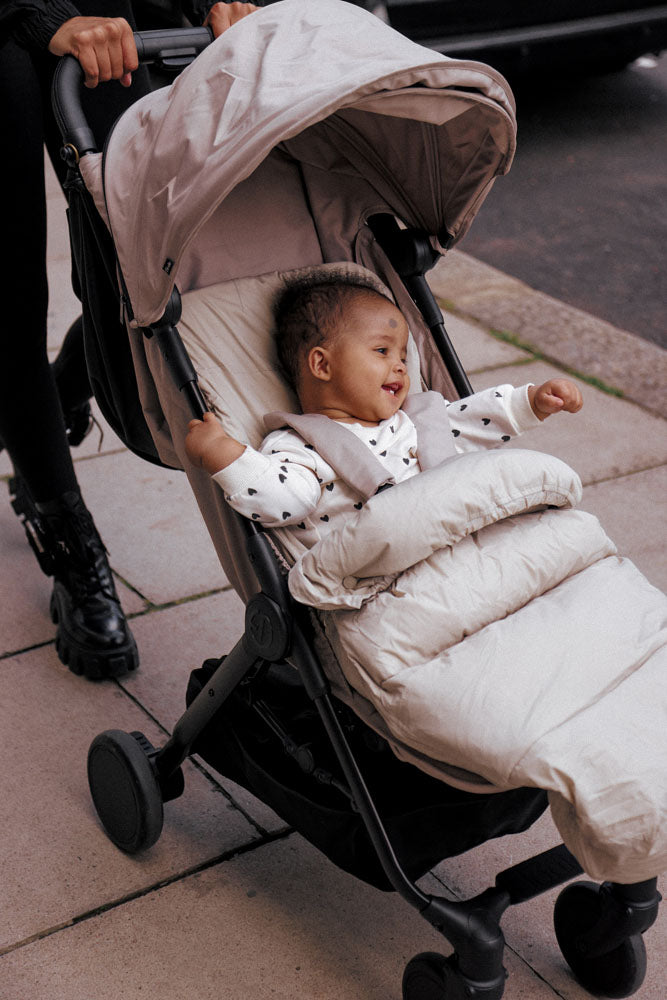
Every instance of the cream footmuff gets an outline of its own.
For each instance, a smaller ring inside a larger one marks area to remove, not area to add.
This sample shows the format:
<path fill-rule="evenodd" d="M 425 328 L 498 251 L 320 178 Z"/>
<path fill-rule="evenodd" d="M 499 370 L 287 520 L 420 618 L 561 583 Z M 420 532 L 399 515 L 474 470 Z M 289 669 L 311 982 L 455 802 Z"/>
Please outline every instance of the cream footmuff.
<path fill-rule="evenodd" d="M 575 883 L 563 889 L 554 912 L 558 941 L 577 978 L 593 993 L 624 997 L 640 987 L 646 964 L 642 934 L 657 918 L 656 878 L 667 861 L 665 600 L 615 548 L 594 518 L 575 509 L 582 489 L 576 473 L 551 456 L 519 449 L 436 456 L 422 475 L 376 493 L 361 469 L 359 513 L 309 547 L 234 513 L 213 479 L 188 461 L 183 444 L 189 419 L 212 409 L 231 433 L 256 446 L 264 435 L 267 412 L 296 413 L 297 403 L 280 374 L 273 344 L 272 306 L 277 292 L 298 273 L 335 269 L 363 274 L 392 296 L 410 324 L 411 406 L 427 415 L 429 392 L 456 399 L 472 392 L 424 277 L 440 255 L 463 237 L 496 178 L 510 168 L 515 146 L 514 105 L 505 80 L 483 64 L 448 59 L 408 41 L 363 9 L 335 0 L 283 0 L 246 17 L 211 45 L 206 31 L 137 36 L 145 61 L 193 60 L 171 84 L 142 99 L 117 122 L 103 153 L 97 152 L 80 110 L 78 64 L 65 60 L 57 77 L 55 106 L 70 164 L 70 225 L 84 313 L 91 381 L 104 414 L 130 448 L 147 459 L 185 470 L 226 574 L 246 605 L 246 632 L 224 657 L 217 652 L 189 678 L 187 708 L 164 747 L 156 750 L 140 735 L 111 729 L 93 740 L 88 763 L 92 796 L 105 831 L 126 852 L 147 850 L 161 835 L 164 803 L 182 793 L 181 763 L 193 752 L 264 800 L 340 867 L 379 888 L 396 890 L 453 944 L 454 956 L 418 955 L 405 968 L 403 998 L 502 997 L 505 984 L 501 919 L 505 909 L 586 872 L 598 882 Z M 459 903 L 423 892 L 414 882 L 434 864 L 494 837 L 527 829 L 549 805 L 565 844 L 499 872 L 494 889 Z"/>

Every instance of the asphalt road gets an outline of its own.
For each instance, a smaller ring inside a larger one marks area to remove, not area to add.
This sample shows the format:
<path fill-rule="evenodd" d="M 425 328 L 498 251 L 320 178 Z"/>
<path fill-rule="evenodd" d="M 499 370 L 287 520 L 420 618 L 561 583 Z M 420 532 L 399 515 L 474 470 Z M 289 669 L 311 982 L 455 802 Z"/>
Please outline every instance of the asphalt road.
<path fill-rule="evenodd" d="M 538 289 L 667 348 L 667 52 L 659 60 L 643 58 L 623 72 L 578 80 L 569 79 L 566 71 L 548 85 L 514 82 L 518 121 L 518 151 L 508 176 L 499 178 L 459 248 Z"/>

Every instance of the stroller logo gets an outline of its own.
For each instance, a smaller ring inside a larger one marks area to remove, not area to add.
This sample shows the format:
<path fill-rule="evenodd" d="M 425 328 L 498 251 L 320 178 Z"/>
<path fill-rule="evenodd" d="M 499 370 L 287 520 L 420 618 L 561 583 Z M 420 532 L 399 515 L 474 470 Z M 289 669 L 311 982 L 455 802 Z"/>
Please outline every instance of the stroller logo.
<path fill-rule="evenodd" d="M 163 271 L 168 275 L 170 275 L 174 265 L 174 261 L 170 258 L 167 258 L 162 266 Z"/>
<path fill-rule="evenodd" d="M 263 593 L 258 593 L 250 600 L 246 608 L 246 631 L 245 640 L 247 649 L 251 650 L 253 655 L 257 655 L 269 660 L 278 659 L 283 656 L 287 649 L 289 637 L 289 629 L 282 610 L 273 600 Z"/>
<path fill-rule="evenodd" d="M 260 648 L 268 647 L 272 642 L 274 633 L 271 617 L 262 610 L 253 610 L 249 617 L 250 630 L 253 638 Z"/>

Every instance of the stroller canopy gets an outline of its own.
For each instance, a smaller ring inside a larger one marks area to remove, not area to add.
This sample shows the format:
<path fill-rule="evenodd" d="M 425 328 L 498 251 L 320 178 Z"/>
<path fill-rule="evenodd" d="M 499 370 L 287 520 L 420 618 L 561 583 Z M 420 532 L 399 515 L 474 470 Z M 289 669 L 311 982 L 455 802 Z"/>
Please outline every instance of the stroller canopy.
<path fill-rule="evenodd" d="M 345 193 L 343 225 L 352 241 L 359 226 L 373 213 L 390 212 L 407 225 L 421 228 L 446 247 L 465 233 L 494 178 L 509 169 L 515 148 L 515 122 L 512 96 L 503 78 L 483 64 L 449 59 L 411 42 L 366 11 L 339 0 L 283 0 L 242 19 L 205 50 L 174 84 L 142 98 L 117 122 L 106 149 L 103 180 L 92 163 L 81 162 L 87 184 L 103 182 L 106 210 L 136 325 L 146 326 L 159 319 L 179 278 L 179 267 L 192 241 L 228 195 L 276 149 L 325 178 L 332 192 L 342 183 Z M 319 200 L 327 202 L 326 185 L 318 184 Z"/>

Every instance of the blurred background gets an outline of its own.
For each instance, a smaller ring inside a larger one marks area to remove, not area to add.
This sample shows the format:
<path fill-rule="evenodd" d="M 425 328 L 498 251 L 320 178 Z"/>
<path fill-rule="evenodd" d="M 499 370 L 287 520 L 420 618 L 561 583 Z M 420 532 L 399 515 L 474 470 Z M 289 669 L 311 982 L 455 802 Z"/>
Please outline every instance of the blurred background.
<path fill-rule="evenodd" d="M 508 177 L 498 180 L 460 248 L 536 288 L 667 348 L 665 245 L 667 237 L 667 55 L 667 21 L 667 5 L 641 0 L 387 0 L 373 11 L 414 40 L 453 57 L 478 59 L 498 69 L 510 82 L 517 100 L 518 152 Z"/>

